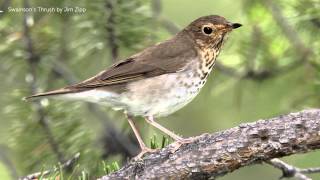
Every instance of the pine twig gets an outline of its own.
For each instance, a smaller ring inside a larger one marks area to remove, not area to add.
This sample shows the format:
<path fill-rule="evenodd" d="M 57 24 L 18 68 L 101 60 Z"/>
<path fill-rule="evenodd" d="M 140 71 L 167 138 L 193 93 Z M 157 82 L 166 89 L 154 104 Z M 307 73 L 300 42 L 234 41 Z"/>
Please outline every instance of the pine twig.
<path fill-rule="evenodd" d="M 24 38 L 26 45 L 27 59 L 30 69 L 30 75 L 31 77 L 29 83 L 32 95 L 36 93 L 36 73 L 37 65 L 40 59 L 40 56 L 35 52 L 32 39 L 31 37 L 30 28 L 31 26 L 30 21 L 33 17 L 29 15 L 30 12 L 24 12 L 23 26 L 24 28 Z M 38 116 L 38 120 L 41 126 L 44 130 L 45 134 L 52 149 L 55 154 L 60 162 L 64 162 L 64 156 L 62 152 L 61 153 L 60 148 L 54 137 L 49 125 L 48 119 L 44 110 L 42 106 L 39 101 L 34 101 L 35 109 L 36 107 L 36 112 Z M 25 9 L 30 7 L 29 2 L 28 0 L 24 0 L 24 5 Z"/>
<path fill-rule="evenodd" d="M 21 180 L 35 180 L 39 178 L 41 176 L 45 176 L 53 173 L 58 171 L 59 170 L 64 169 L 68 169 L 74 166 L 75 162 L 79 159 L 80 155 L 80 153 L 76 153 L 71 159 L 58 166 L 53 168 L 53 169 L 40 172 L 38 172 L 22 177 L 18 179 Z"/>

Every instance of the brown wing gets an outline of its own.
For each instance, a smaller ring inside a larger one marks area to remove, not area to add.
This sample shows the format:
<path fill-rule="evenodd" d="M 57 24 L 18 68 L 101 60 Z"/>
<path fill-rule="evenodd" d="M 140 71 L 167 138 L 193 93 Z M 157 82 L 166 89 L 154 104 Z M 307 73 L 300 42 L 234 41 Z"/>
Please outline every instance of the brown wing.
<path fill-rule="evenodd" d="M 191 39 L 186 35 L 179 35 L 179 33 L 176 37 L 163 43 L 150 47 L 139 53 L 127 59 L 121 61 L 115 64 L 106 70 L 101 72 L 97 75 L 89 79 L 79 83 L 75 85 L 69 86 L 75 88 L 93 88 L 124 83 L 139 80 L 143 78 L 157 76 L 166 73 L 171 73 L 179 71 L 183 69 L 186 65 L 197 57 L 197 52 L 194 47 Z"/>

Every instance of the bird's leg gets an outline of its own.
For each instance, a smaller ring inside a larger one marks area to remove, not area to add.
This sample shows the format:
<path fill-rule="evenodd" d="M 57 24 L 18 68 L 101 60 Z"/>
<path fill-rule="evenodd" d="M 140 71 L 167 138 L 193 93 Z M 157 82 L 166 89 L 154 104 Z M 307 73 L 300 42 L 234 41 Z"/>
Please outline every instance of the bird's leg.
<path fill-rule="evenodd" d="M 146 122 L 147 122 L 151 125 L 158 129 L 164 133 L 168 135 L 176 141 L 182 141 L 183 139 L 183 138 L 177 135 L 171 131 L 167 129 L 153 120 L 155 119 L 151 116 L 145 118 Z"/>
<path fill-rule="evenodd" d="M 151 116 L 145 118 L 147 122 L 151 125 L 155 127 L 164 133 L 168 135 L 176 141 L 172 144 L 172 148 L 171 152 L 173 153 L 178 149 L 179 149 L 181 145 L 193 142 L 196 139 L 194 138 L 187 138 L 185 139 L 177 135 L 171 131 L 167 129 L 153 120 L 155 119 Z"/>
<path fill-rule="evenodd" d="M 171 144 L 172 148 L 171 152 L 173 153 L 179 149 L 181 145 L 190 143 L 194 141 L 194 138 L 183 138 L 177 135 L 171 131 L 157 123 L 158 122 L 155 122 L 153 117 L 151 116 L 147 117 L 144 119 L 150 124 L 164 133 L 171 137 L 175 142 Z"/>
<path fill-rule="evenodd" d="M 149 148 L 144 144 L 142 137 L 141 137 L 139 132 L 137 128 L 136 128 L 132 118 L 131 116 L 127 115 L 127 119 L 137 139 L 140 147 L 141 148 L 141 152 L 134 158 L 136 160 L 141 159 L 141 158 L 145 153 L 150 152 L 154 152 L 157 150 Z"/>

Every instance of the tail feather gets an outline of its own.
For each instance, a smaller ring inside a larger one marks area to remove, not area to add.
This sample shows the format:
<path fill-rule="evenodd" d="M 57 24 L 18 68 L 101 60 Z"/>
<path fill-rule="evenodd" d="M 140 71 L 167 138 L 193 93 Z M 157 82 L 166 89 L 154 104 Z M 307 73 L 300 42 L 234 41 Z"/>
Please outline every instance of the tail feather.
<path fill-rule="evenodd" d="M 56 90 L 40 93 L 29 96 L 23 98 L 24 101 L 34 100 L 40 98 L 53 96 L 66 94 L 75 92 L 75 90 L 71 89 L 64 88 Z"/>

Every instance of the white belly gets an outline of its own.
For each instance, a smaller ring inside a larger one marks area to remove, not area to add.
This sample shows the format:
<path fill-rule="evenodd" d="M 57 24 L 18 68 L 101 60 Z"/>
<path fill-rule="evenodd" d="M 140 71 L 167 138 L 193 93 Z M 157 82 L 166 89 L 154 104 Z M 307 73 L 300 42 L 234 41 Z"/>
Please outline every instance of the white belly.
<path fill-rule="evenodd" d="M 121 102 L 127 105 L 125 110 L 129 113 L 134 115 L 149 116 L 156 116 L 154 117 L 164 116 L 168 115 L 180 109 L 190 102 L 198 93 L 200 89 L 204 83 L 201 82 L 199 77 L 195 78 L 192 72 L 185 73 L 183 78 L 181 76 L 181 74 L 175 73 L 163 75 L 156 77 L 139 81 L 132 83 L 129 87 L 130 91 L 126 93 L 122 94 Z M 189 80 L 186 82 L 180 80 L 185 78 Z"/>

